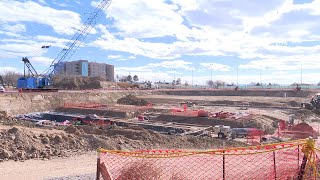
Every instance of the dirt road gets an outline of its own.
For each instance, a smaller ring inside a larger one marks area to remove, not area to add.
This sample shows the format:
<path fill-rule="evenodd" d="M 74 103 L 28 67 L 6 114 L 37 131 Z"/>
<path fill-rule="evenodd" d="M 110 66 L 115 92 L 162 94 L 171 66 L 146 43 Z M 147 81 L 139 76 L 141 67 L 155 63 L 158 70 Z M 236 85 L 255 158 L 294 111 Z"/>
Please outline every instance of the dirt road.
<path fill-rule="evenodd" d="M 5 180 L 40 180 L 53 178 L 58 177 L 75 176 L 79 176 L 91 174 L 94 174 L 96 170 L 96 152 L 90 152 L 85 154 L 73 157 L 63 158 L 59 158 L 45 161 L 43 160 L 28 160 L 24 162 L 20 162 L 10 161 L 0 163 L 0 179 Z"/>

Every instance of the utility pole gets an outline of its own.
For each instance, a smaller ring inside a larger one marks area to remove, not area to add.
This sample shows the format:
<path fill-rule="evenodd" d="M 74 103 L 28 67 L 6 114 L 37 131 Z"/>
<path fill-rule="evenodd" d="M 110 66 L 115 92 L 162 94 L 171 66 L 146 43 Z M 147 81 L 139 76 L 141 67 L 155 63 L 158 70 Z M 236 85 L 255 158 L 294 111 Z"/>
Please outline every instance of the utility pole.
<path fill-rule="evenodd" d="M 237 86 L 239 86 L 239 71 L 238 73 L 239 69 L 239 65 L 237 65 Z"/>
<path fill-rule="evenodd" d="M 214 64 L 210 64 L 211 66 L 211 83 L 213 81 L 212 76 L 212 72 L 213 70 L 212 65 Z"/>
<path fill-rule="evenodd" d="M 262 80 L 261 75 L 261 68 L 260 70 L 260 86 L 262 86 L 262 81 L 261 78 Z"/>
<path fill-rule="evenodd" d="M 176 69 L 174 67 L 174 80 L 176 80 L 175 73 L 176 75 Z"/>
<path fill-rule="evenodd" d="M 194 70 L 192 68 L 192 88 L 193 86 L 193 72 Z"/>
<path fill-rule="evenodd" d="M 301 65 L 300 70 L 301 74 L 300 77 L 301 75 L 300 80 L 300 84 L 302 87 L 302 62 Z"/>

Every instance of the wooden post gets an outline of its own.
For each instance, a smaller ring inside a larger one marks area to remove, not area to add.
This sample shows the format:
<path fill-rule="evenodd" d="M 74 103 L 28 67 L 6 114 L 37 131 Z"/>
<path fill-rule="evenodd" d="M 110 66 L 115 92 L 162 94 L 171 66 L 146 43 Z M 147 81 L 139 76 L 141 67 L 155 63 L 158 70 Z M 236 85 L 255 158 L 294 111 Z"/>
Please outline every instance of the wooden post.
<path fill-rule="evenodd" d="M 96 176 L 96 180 L 100 180 L 100 149 L 98 149 L 97 156 L 97 165 Z"/>
<path fill-rule="evenodd" d="M 277 179 L 276 168 L 276 162 L 275 151 L 273 151 L 273 155 L 274 167 L 274 172 L 275 180 Z"/>

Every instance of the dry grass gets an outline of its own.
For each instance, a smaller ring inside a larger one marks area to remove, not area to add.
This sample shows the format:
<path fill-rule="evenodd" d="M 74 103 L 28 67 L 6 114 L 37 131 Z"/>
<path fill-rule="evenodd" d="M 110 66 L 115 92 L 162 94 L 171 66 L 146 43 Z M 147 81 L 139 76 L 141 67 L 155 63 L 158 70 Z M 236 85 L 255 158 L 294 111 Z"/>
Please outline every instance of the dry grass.
<path fill-rule="evenodd" d="M 170 175 L 166 174 L 169 172 L 162 171 L 161 166 L 156 166 L 150 162 L 136 162 L 129 165 L 124 169 L 122 171 L 117 179 L 118 180 L 158 180 L 162 179 L 175 180 L 188 180 L 188 178 L 184 177 L 181 173 L 177 172 L 174 173 Z"/>
<path fill-rule="evenodd" d="M 160 179 L 162 173 L 161 169 L 148 162 L 144 162 L 140 163 L 138 162 L 136 162 L 130 165 L 121 171 L 119 178 L 118 176 L 117 180 L 143 180 L 153 180 Z"/>

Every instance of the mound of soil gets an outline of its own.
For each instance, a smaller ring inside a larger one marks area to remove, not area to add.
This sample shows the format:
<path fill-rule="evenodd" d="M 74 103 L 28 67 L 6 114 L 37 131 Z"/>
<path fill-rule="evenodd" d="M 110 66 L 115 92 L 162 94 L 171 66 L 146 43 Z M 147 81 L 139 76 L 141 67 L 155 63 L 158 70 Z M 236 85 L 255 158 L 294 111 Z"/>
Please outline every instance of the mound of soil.
<path fill-rule="evenodd" d="M 110 88 L 114 89 L 118 89 L 119 87 L 116 83 L 104 81 L 106 80 L 100 77 L 64 77 L 66 78 L 59 79 L 55 78 L 54 88 L 70 90 L 76 90 L 95 89 Z"/>
<path fill-rule="evenodd" d="M 17 125 L 28 127 L 35 127 L 35 124 L 31 122 L 27 121 L 19 120 L 15 118 L 7 116 L 7 115 L 5 111 L 0 111 L 0 125 L 12 126 Z"/>
<path fill-rule="evenodd" d="M 142 106 L 145 106 L 149 104 L 149 102 L 147 102 L 147 101 L 136 97 L 136 96 L 130 94 L 126 96 L 117 100 L 118 105 L 119 104 L 130 105 Z"/>
<path fill-rule="evenodd" d="M 27 130 L 20 128 L 14 127 L 7 130 L 2 130 L 0 133 L 0 161 L 7 160 L 24 160 L 36 158 L 43 158 L 50 159 L 54 156 L 68 156 L 72 152 L 83 148 L 84 142 L 80 139 L 74 136 L 61 133 L 35 133 L 29 130 Z"/>
<path fill-rule="evenodd" d="M 138 89 L 139 87 L 139 85 L 138 84 L 134 84 L 123 82 L 118 82 L 117 84 L 120 88 L 129 89 Z"/>
<path fill-rule="evenodd" d="M 289 101 L 288 104 L 290 107 L 300 107 L 301 104 L 295 101 Z"/>
<path fill-rule="evenodd" d="M 118 127 L 114 125 L 107 128 L 99 128 L 91 126 L 70 126 L 65 129 L 65 131 L 55 129 L 47 130 L 49 129 L 18 127 L 18 126 L 11 128 L 4 126 L 0 129 L 0 161 L 12 160 L 21 161 L 34 158 L 49 159 L 56 157 L 70 156 L 88 151 L 96 150 L 97 148 L 101 147 L 112 150 L 129 150 L 152 149 L 204 149 L 223 148 L 223 140 L 206 137 L 184 136 L 172 136 L 160 134 L 155 132 L 138 127 Z M 227 141 L 226 145 L 230 147 L 243 146 L 243 143 L 232 141 Z"/>

